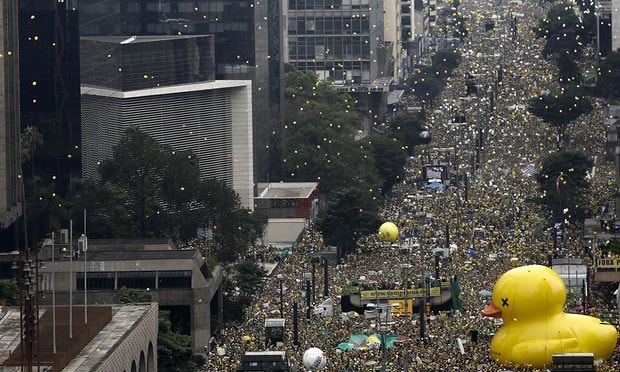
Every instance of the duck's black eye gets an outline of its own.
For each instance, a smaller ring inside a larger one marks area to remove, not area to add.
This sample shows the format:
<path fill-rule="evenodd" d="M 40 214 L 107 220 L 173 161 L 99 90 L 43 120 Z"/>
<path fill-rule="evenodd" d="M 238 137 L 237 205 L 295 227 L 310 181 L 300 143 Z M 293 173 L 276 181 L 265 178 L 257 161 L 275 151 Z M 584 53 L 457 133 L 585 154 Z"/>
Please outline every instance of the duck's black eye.
<path fill-rule="evenodd" d="M 507 307 L 509 306 L 508 302 L 508 298 L 503 298 L 501 299 L 502 301 L 502 307 Z"/>

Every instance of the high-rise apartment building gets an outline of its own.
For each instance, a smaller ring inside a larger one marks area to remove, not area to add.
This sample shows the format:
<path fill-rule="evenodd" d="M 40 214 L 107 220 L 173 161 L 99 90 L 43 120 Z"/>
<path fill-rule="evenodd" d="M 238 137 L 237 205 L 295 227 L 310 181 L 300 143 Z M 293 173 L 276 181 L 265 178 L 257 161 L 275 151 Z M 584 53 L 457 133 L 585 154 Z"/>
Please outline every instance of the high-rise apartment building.
<path fill-rule="evenodd" d="M 16 232 L 10 230 L 16 229 L 15 222 L 21 214 L 21 197 L 19 177 L 20 169 L 20 123 L 19 100 L 19 68 L 18 13 L 17 0 L 3 0 L 0 5 L 0 82 L 2 90 L 0 94 L 0 238 L 3 242 L 12 241 L 12 247 L 6 247 L 0 243 L 0 249 L 12 250 L 17 248 Z"/>
<path fill-rule="evenodd" d="M 281 34 L 282 0 L 249 1 L 229 0 L 81 0 L 80 5 L 80 36 L 189 35 L 214 35 L 215 53 L 215 72 L 217 80 L 252 80 L 254 158 L 255 181 L 276 180 L 280 178 L 278 153 L 281 124 L 279 118 L 280 107 L 282 61 L 280 57 L 282 39 Z"/>

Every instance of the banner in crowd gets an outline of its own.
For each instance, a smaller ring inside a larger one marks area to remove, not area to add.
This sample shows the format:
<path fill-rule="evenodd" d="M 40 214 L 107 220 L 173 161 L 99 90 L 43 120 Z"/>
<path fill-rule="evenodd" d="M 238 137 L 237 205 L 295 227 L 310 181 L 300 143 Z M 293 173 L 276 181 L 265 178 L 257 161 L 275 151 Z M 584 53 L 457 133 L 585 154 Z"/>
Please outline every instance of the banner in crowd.
<path fill-rule="evenodd" d="M 388 290 L 364 290 L 360 292 L 360 296 L 362 300 L 381 299 L 392 299 L 405 298 L 405 291 L 407 298 L 423 298 L 425 295 L 425 288 L 411 288 L 406 291 L 404 289 Z M 441 288 L 437 287 L 430 287 L 430 297 L 437 297 L 441 295 Z"/>
<path fill-rule="evenodd" d="M 383 339 L 385 340 L 385 345 L 387 349 L 393 348 L 397 342 L 402 342 L 408 340 L 407 336 L 374 334 L 369 336 L 362 334 L 352 334 L 347 341 L 340 343 L 337 347 L 338 349 L 347 351 L 352 350 L 365 350 L 371 348 L 379 348 Z"/>
<path fill-rule="evenodd" d="M 412 300 L 389 300 L 389 304 L 392 305 L 396 304 L 399 306 L 393 306 L 391 312 L 393 316 L 397 316 L 408 315 L 412 313 L 414 305 Z"/>

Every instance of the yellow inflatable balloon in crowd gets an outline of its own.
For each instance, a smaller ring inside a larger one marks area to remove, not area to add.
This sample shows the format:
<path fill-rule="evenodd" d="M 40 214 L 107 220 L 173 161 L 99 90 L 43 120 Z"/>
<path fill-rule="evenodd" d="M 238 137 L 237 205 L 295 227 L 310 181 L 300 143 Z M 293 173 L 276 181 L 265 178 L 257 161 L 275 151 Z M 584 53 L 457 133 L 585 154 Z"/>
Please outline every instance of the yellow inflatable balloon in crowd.
<path fill-rule="evenodd" d="M 508 271 L 499 278 L 494 287 L 491 302 L 482 312 L 484 316 L 501 317 L 504 323 L 495 334 L 491 343 L 491 357 L 501 364 L 513 363 L 523 365 L 530 365 L 536 368 L 543 368 L 552 364 L 552 354 L 557 353 L 593 353 L 595 359 L 607 359 L 611 356 L 617 342 L 618 334 L 614 325 L 603 323 L 600 319 L 584 315 L 563 313 L 563 308 L 566 298 L 566 288 L 562 279 L 556 272 L 546 266 L 530 265 L 515 268 Z"/>
<path fill-rule="evenodd" d="M 379 234 L 382 240 L 390 242 L 391 241 L 395 241 L 398 237 L 399 232 L 398 228 L 394 223 L 390 222 L 385 222 L 380 226 L 379 230 Z"/>

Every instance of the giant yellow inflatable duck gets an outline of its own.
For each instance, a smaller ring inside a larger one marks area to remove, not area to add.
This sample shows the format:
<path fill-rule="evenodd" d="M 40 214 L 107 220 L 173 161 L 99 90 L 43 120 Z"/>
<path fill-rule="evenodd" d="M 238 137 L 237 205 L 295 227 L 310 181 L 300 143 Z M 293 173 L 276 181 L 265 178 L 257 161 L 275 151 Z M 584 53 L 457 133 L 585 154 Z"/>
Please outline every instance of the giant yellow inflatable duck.
<path fill-rule="evenodd" d="M 491 343 L 491 356 L 501 364 L 513 363 L 541 368 L 551 365 L 553 353 L 593 353 L 595 359 L 608 359 L 614 350 L 618 336 L 617 331 L 613 325 L 603 323 L 597 318 L 583 315 L 563 313 L 563 308 L 566 298 L 566 289 L 562 279 L 557 273 L 548 267 L 537 265 L 530 265 L 515 268 L 508 271 L 499 278 L 494 287 L 491 302 L 481 313 L 486 316 L 501 317 L 504 322 L 494 336 Z"/>

